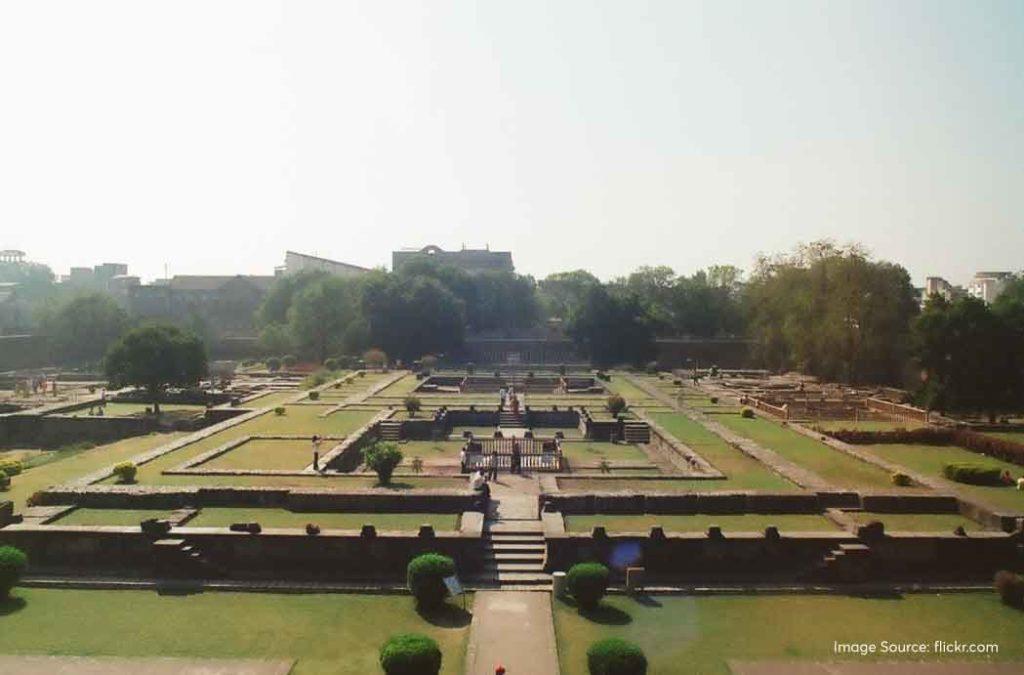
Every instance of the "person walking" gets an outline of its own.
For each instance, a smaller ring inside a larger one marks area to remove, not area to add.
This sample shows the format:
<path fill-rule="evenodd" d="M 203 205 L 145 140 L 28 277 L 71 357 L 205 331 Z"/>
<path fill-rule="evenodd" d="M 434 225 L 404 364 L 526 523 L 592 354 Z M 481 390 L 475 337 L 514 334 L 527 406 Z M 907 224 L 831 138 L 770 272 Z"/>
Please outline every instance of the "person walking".
<path fill-rule="evenodd" d="M 487 479 L 490 481 L 492 480 L 496 482 L 498 475 L 498 467 L 499 459 L 497 450 L 495 448 L 490 455 L 489 460 Z"/>
<path fill-rule="evenodd" d="M 521 452 L 518 440 L 514 439 L 513 441 L 511 457 L 511 473 L 516 474 L 521 474 Z"/>

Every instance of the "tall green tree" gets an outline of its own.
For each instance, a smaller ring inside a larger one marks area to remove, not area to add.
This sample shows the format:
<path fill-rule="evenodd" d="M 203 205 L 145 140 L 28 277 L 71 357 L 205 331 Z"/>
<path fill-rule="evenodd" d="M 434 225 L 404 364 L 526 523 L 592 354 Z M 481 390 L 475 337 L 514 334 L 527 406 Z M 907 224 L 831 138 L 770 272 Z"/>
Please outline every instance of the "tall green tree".
<path fill-rule="evenodd" d="M 110 347 L 127 329 L 130 323 L 128 315 L 109 295 L 94 292 L 73 296 L 59 303 L 56 307 L 42 311 L 40 319 L 40 330 L 49 337 L 54 356 L 59 363 L 74 364 L 98 363 Z"/>
<path fill-rule="evenodd" d="M 360 287 L 358 281 L 334 276 L 326 276 L 307 285 L 296 294 L 288 311 L 288 327 L 293 343 L 302 355 L 311 357 L 321 362 L 330 356 L 343 351 L 346 332 L 352 323 L 359 320 Z"/>
<path fill-rule="evenodd" d="M 129 331 L 110 347 L 105 359 L 105 371 L 112 387 L 136 386 L 146 390 L 155 412 L 159 413 L 160 400 L 168 387 L 194 387 L 207 372 L 207 359 L 205 347 L 201 340 L 193 334 L 172 325 L 158 324 L 148 324 Z"/>
<path fill-rule="evenodd" d="M 580 308 L 574 313 L 569 323 L 567 332 L 581 351 L 587 355 L 597 366 L 606 367 L 625 363 L 640 365 L 654 356 L 654 332 L 649 318 L 642 303 L 635 293 L 628 292 L 610 293 L 605 287 L 600 285 L 589 289 Z"/>
<path fill-rule="evenodd" d="M 582 269 L 551 274 L 540 281 L 538 285 L 540 306 L 547 318 L 558 318 L 568 321 L 576 311 L 581 308 L 590 290 L 602 285 L 599 279 L 589 272 Z"/>
<path fill-rule="evenodd" d="M 442 283 L 434 278 L 426 276 L 406 276 L 380 272 L 366 278 L 361 299 L 361 310 L 370 344 L 381 348 L 392 356 L 410 362 L 424 353 L 448 353 L 462 344 L 466 322 L 464 303 Z"/>

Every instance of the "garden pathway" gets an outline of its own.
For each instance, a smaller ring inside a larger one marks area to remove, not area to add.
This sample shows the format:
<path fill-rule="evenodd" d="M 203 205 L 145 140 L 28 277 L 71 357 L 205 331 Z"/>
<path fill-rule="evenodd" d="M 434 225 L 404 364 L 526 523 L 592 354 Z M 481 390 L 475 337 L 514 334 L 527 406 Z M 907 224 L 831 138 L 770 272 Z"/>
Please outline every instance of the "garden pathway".
<path fill-rule="evenodd" d="M 559 670 L 550 595 L 546 593 L 515 591 L 481 591 L 476 593 L 466 661 L 466 675 L 493 675 L 499 665 L 504 666 L 507 675 L 558 675 Z"/>

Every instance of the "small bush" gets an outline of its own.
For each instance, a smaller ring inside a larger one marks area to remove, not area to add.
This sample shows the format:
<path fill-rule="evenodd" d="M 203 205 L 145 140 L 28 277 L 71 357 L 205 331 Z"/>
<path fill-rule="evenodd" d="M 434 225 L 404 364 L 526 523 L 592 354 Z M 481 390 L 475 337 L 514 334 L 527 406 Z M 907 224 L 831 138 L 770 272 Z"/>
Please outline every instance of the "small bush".
<path fill-rule="evenodd" d="M 753 409 L 749 407 L 744 407 L 741 411 L 741 417 L 747 419 L 753 419 L 755 416 Z"/>
<path fill-rule="evenodd" d="M 0 473 L 0 492 L 4 492 L 9 490 L 11 485 L 11 477 L 4 473 Z"/>
<path fill-rule="evenodd" d="M 1002 471 L 997 467 L 964 462 L 945 464 L 942 475 L 951 480 L 963 483 L 977 485 L 1002 485 L 1001 479 Z"/>
<path fill-rule="evenodd" d="M 0 598 L 7 598 L 11 590 L 17 583 L 28 564 L 27 556 L 18 548 L 11 546 L 2 546 L 0 549 Z"/>
<path fill-rule="evenodd" d="M 427 354 L 420 359 L 420 363 L 422 368 L 427 371 L 431 371 L 437 367 L 438 363 L 438 358 L 431 354 Z"/>
<path fill-rule="evenodd" d="M 386 675 L 436 675 L 440 670 L 442 659 L 442 654 L 437 643 L 429 637 L 419 634 L 398 634 L 388 639 L 381 648 L 379 659 L 380 664 Z"/>
<path fill-rule="evenodd" d="M 319 400 L 320 396 L 320 392 L 318 391 L 311 391 L 308 395 L 309 400 L 315 401 Z"/>
<path fill-rule="evenodd" d="M 338 359 L 331 357 L 326 359 L 323 363 L 324 368 L 328 370 L 333 371 L 339 370 L 340 366 L 340 363 Z"/>
<path fill-rule="evenodd" d="M 1000 596 L 1003 603 L 1009 606 L 1020 608 L 1024 608 L 1024 577 L 1009 571 L 1003 570 L 995 574 L 994 584 L 996 589 Z"/>
<path fill-rule="evenodd" d="M 717 396 L 711 396 L 710 399 L 709 398 L 711 404 L 716 404 L 720 401 L 719 400 Z"/>
<path fill-rule="evenodd" d="M 626 401 L 620 394 L 611 394 L 606 401 L 606 408 L 614 415 L 621 413 L 626 407 Z"/>
<path fill-rule="evenodd" d="M 281 362 L 282 366 L 289 369 L 295 366 L 297 362 L 297 357 L 289 354 L 282 357 Z"/>
<path fill-rule="evenodd" d="M 407 567 L 407 582 L 410 592 L 414 595 L 418 607 L 425 609 L 435 609 L 441 606 L 448 594 L 447 588 L 443 582 L 444 578 L 454 575 L 456 570 L 454 561 L 449 557 L 433 553 L 428 553 L 417 556 L 410 561 Z"/>
<path fill-rule="evenodd" d="M 376 472 L 380 483 L 386 486 L 390 481 L 394 470 L 402 461 L 403 455 L 394 442 L 377 442 L 363 450 L 363 459 L 368 468 Z"/>
<path fill-rule="evenodd" d="M 266 359 L 266 367 L 269 372 L 276 372 L 280 370 L 281 366 L 281 360 L 276 357 L 270 357 Z"/>
<path fill-rule="evenodd" d="M 657 361 L 651 361 L 646 364 L 645 369 L 648 374 L 656 374 L 659 369 Z"/>
<path fill-rule="evenodd" d="M 414 417 L 417 412 L 421 409 L 422 405 L 420 399 L 414 396 L 410 395 L 404 398 L 403 404 L 410 417 Z"/>
<path fill-rule="evenodd" d="M 113 472 L 121 483 L 134 483 L 135 481 L 138 469 L 136 465 L 128 460 L 115 465 Z"/>
<path fill-rule="evenodd" d="M 898 486 L 903 487 L 910 486 L 912 483 L 910 476 L 904 473 L 900 472 L 893 472 L 890 477 L 892 484 Z"/>
<path fill-rule="evenodd" d="M 599 563 L 579 563 L 570 568 L 566 576 L 566 583 L 568 592 L 576 601 L 579 607 L 583 609 L 592 609 L 596 607 L 605 594 L 608 586 L 610 573 L 607 567 Z"/>
<path fill-rule="evenodd" d="M 645 675 L 648 667 L 647 660 L 641 648 L 633 643 L 617 638 L 608 638 L 592 643 L 587 651 L 588 670 L 591 675 Z"/>
<path fill-rule="evenodd" d="M 7 460 L 0 462 L 0 473 L 2 473 L 9 477 L 18 475 L 23 471 L 23 466 L 21 462 L 17 460 Z"/>
<path fill-rule="evenodd" d="M 363 359 L 367 366 L 375 368 L 383 368 L 387 362 L 387 356 L 384 351 L 376 348 L 372 348 L 363 353 Z"/>

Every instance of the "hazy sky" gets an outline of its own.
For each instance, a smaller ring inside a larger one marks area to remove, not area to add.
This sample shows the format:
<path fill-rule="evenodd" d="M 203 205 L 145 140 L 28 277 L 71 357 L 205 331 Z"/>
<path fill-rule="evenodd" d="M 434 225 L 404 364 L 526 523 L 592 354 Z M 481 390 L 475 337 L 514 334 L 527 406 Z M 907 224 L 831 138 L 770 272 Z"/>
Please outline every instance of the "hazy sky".
<path fill-rule="evenodd" d="M 1024 269 L 1024 1 L 684 2 L 529 0 L 477 2 L 143 2 L 5 0 L 0 3 L 0 248 L 18 247 L 63 273 L 70 266 L 120 260 L 146 279 L 169 273 L 270 273 L 288 248 L 369 266 L 389 264 L 391 249 L 430 243 L 511 249 L 519 271 L 537 275 L 584 266 L 606 279 L 645 264 L 666 264 L 685 274 L 717 262 L 749 267 L 755 256 L 821 237 L 861 241 L 878 255 L 904 263 L 919 284 L 930 273 L 963 283 L 976 269 Z"/>

